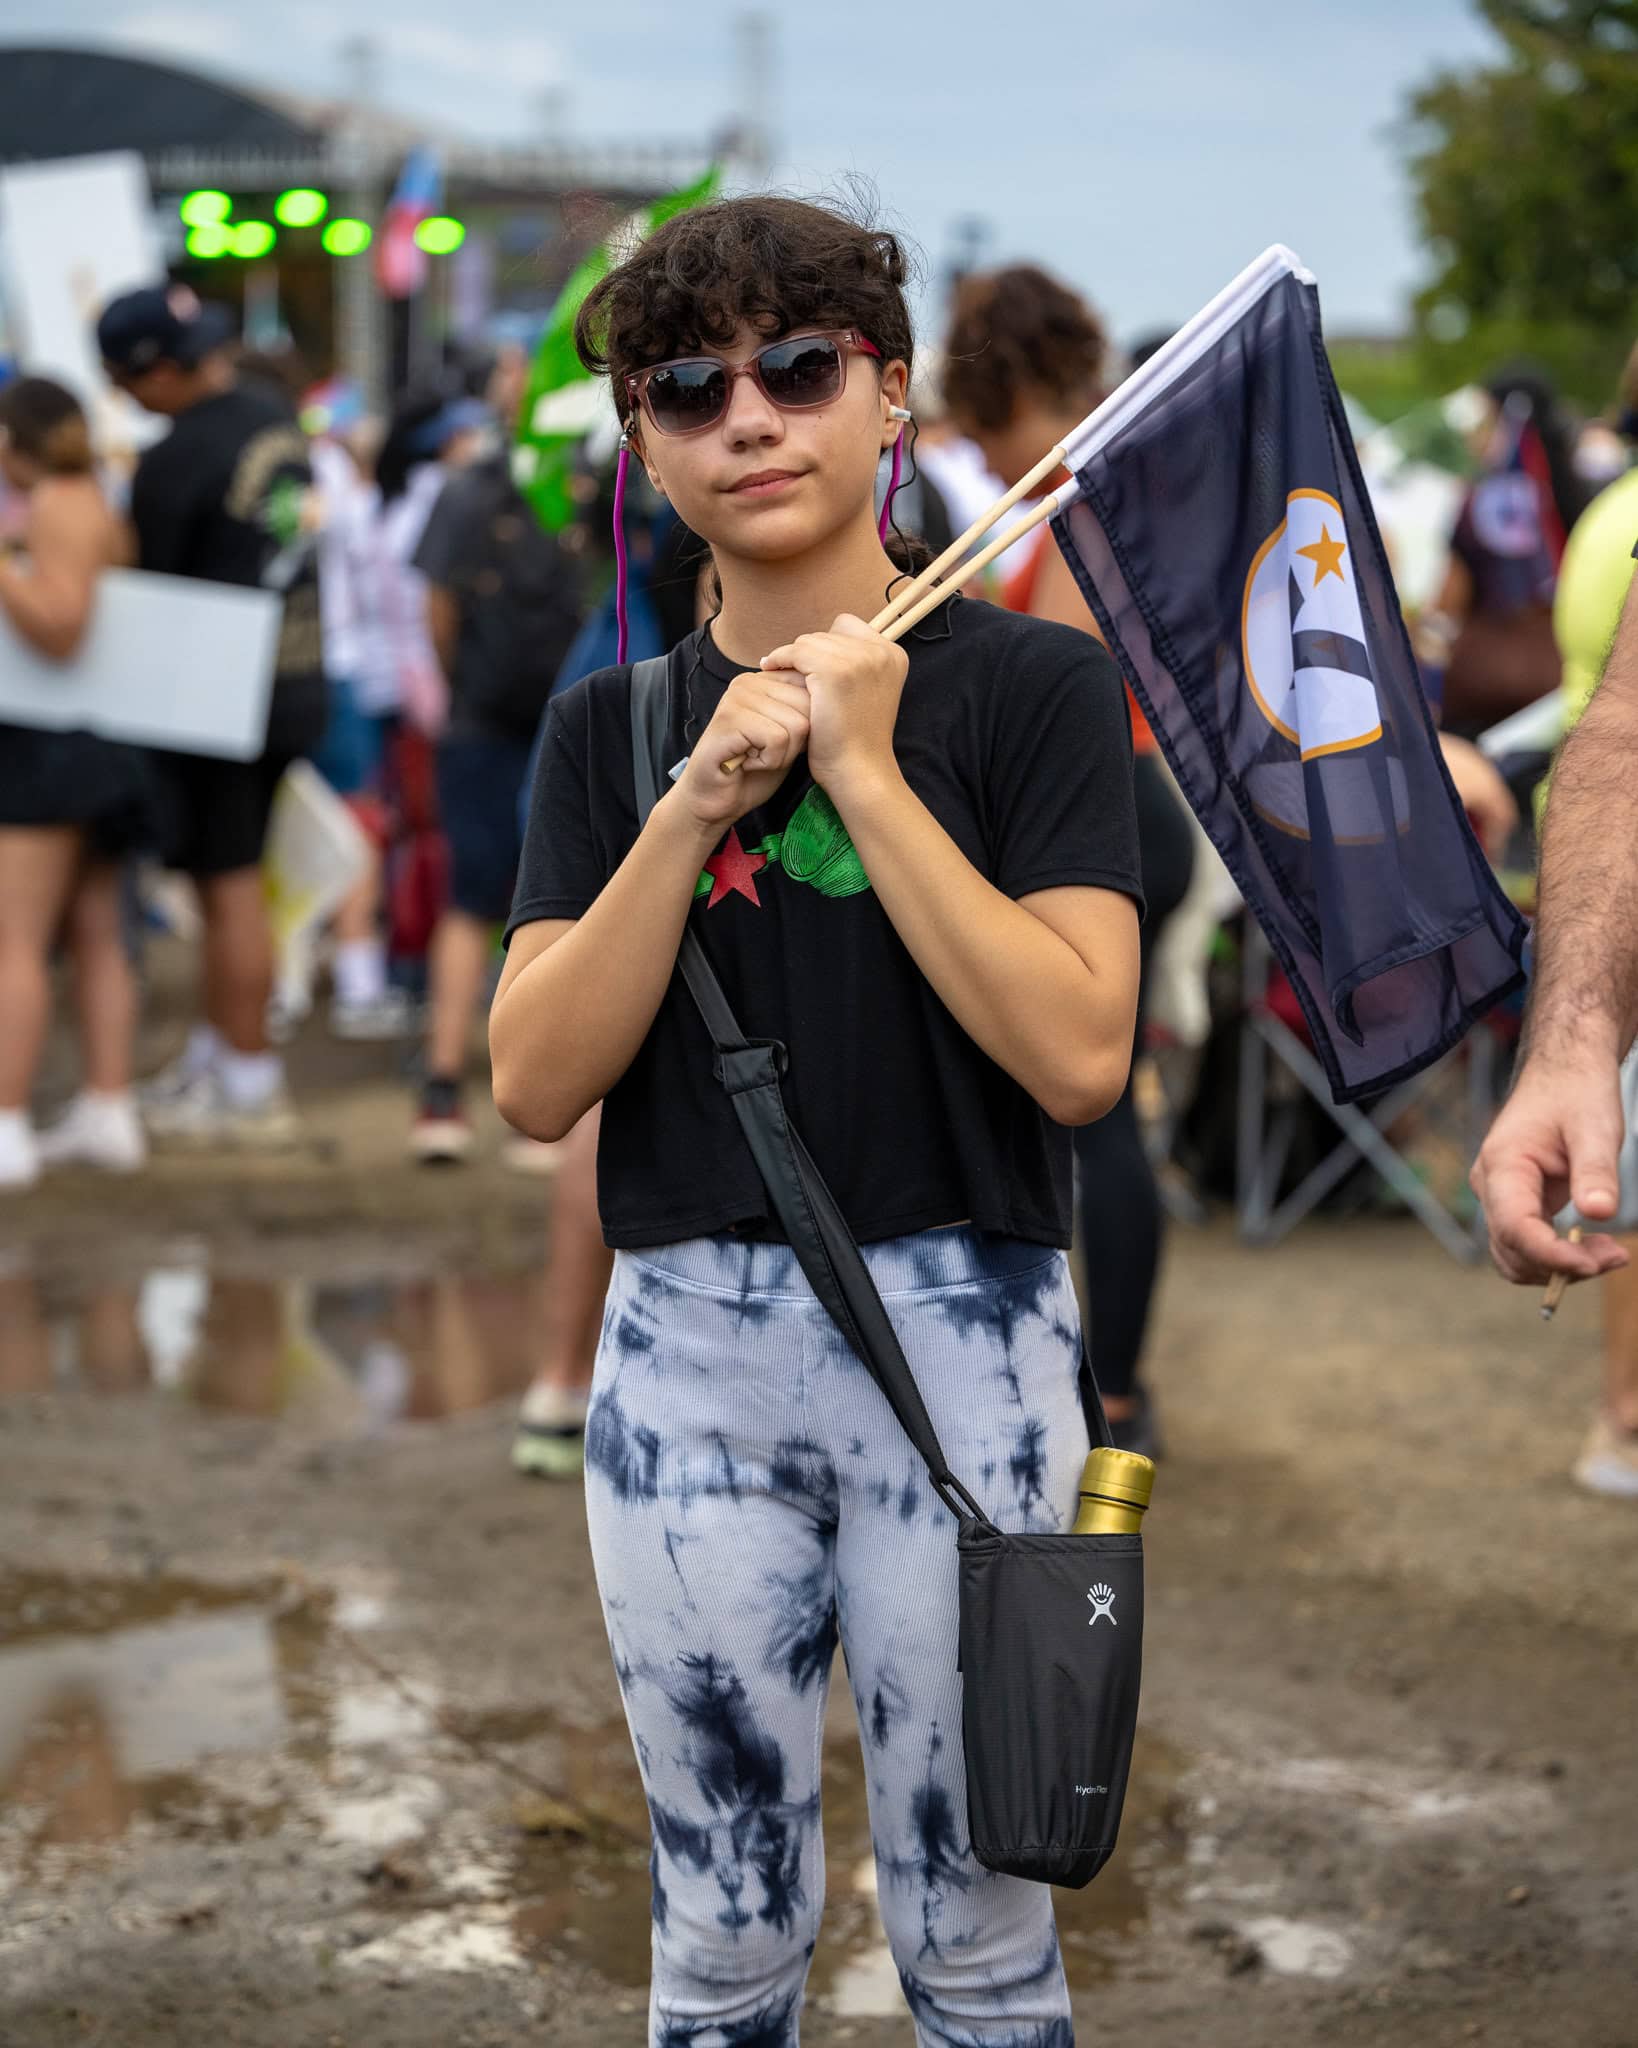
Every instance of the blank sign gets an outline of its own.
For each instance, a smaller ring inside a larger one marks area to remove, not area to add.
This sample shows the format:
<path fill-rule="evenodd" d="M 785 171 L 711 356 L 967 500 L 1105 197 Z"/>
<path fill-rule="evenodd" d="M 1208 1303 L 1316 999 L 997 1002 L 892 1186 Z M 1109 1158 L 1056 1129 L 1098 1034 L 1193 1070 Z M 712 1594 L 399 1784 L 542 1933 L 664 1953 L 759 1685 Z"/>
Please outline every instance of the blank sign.
<path fill-rule="evenodd" d="M 243 760 L 256 758 L 263 750 L 284 601 L 273 592 L 125 570 L 110 570 L 99 579 L 93 622 L 74 659 L 62 664 L 43 657 L 0 621 L 0 722 L 58 730 L 89 730 L 124 742 Z"/>

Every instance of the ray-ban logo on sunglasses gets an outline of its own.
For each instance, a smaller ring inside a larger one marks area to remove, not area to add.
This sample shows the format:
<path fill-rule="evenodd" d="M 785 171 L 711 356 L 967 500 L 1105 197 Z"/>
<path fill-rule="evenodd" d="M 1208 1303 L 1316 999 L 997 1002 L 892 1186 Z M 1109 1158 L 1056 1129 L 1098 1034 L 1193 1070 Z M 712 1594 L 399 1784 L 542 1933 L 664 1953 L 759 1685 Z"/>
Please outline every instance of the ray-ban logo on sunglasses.
<path fill-rule="evenodd" d="M 1095 1626 L 1100 1619 L 1109 1619 L 1111 1626 L 1118 1626 L 1111 1611 L 1116 1597 L 1115 1590 L 1102 1582 L 1090 1588 L 1087 1597 L 1095 1609 L 1089 1621 L 1089 1626 Z"/>

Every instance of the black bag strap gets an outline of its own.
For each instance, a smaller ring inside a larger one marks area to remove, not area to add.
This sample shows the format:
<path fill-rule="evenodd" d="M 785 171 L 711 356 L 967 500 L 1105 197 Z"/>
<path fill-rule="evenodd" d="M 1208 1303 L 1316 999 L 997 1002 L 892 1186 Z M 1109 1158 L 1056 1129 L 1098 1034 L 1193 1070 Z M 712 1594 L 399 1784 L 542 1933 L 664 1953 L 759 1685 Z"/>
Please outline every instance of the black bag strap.
<path fill-rule="evenodd" d="M 882 1389 L 900 1425 L 927 1467 L 934 1488 L 952 1514 L 990 1526 L 988 1517 L 953 1473 L 874 1282 L 838 1205 L 786 1113 L 780 1083 L 787 1050 L 778 1040 L 747 1040 L 693 928 L 685 928 L 676 963 L 714 1043 L 716 1076 L 728 1094 L 780 1224 L 816 1296 Z M 633 763 L 639 829 L 660 797 L 669 737 L 670 674 L 675 653 L 634 664 L 631 679 Z M 1082 1343 L 1081 1394 L 1092 1435 L 1097 1442 L 1110 1443 L 1110 1431 Z"/>

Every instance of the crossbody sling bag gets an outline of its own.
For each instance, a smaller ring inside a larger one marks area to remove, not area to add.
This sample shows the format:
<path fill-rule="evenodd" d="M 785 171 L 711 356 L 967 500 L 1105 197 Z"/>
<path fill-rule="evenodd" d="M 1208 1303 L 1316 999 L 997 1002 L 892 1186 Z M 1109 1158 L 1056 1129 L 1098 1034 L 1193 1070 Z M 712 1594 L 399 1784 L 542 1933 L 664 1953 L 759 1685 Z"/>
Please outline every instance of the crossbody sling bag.
<path fill-rule="evenodd" d="M 879 1293 L 845 1219 L 786 1113 L 780 1085 L 788 1055 L 781 1041 L 746 1039 L 695 932 L 688 928 L 676 963 L 714 1044 L 715 1068 L 765 1185 L 772 1211 L 816 1296 L 880 1387 L 958 1527 L 959 1633 L 966 1779 L 972 1852 L 985 1867 L 1037 1881 L 1079 1888 L 1096 1876 L 1114 1850 L 1130 1766 L 1141 1674 L 1143 1570 L 1142 1535 L 1011 1534 L 999 1530 L 951 1469 Z M 639 829 L 665 788 L 673 656 L 635 663 L 630 680 L 633 757 Z M 1080 1391 L 1094 1442 L 1112 1440 L 1083 1344 Z"/>

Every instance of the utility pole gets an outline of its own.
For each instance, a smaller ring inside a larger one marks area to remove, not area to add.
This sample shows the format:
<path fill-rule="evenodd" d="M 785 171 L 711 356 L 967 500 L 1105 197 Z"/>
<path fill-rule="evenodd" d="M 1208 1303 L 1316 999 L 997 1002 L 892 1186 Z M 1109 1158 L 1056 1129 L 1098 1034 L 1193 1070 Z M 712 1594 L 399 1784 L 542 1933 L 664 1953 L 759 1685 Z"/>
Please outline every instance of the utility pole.
<path fill-rule="evenodd" d="M 570 113 L 570 94 L 566 85 L 557 83 L 541 89 L 536 96 L 535 105 L 540 134 L 546 147 L 554 151 L 563 151 L 567 144 Z"/>
<path fill-rule="evenodd" d="M 736 130 L 737 153 L 748 176 L 756 180 L 766 179 L 773 166 L 775 39 L 775 20 L 770 12 L 758 9 L 740 14 L 735 21 L 739 103 Z"/>
<path fill-rule="evenodd" d="M 383 196 L 383 178 L 369 125 L 369 111 L 375 101 L 379 78 L 379 50 L 372 38 L 360 36 L 349 39 L 341 51 L 344 72 L 345 112 L 332 145 L 332 187 L 342 195 L 339 213 L 379 226 Z M 367 408 L 377 412 L 385 406 L 387 381 L 380 298 L 376 288 L 372 258 L 368 252 L 333 259 L 338 368 L 361 387 Z"/>
<path fill-rule="evenodd" d="M 950 225 L 951 252 L 945 270 L 946 295 L 952 299 L 965 277 L 979 268 L 993 237 L 993 225 L 987 217 L 976 215 L 957 217 Z"/>

